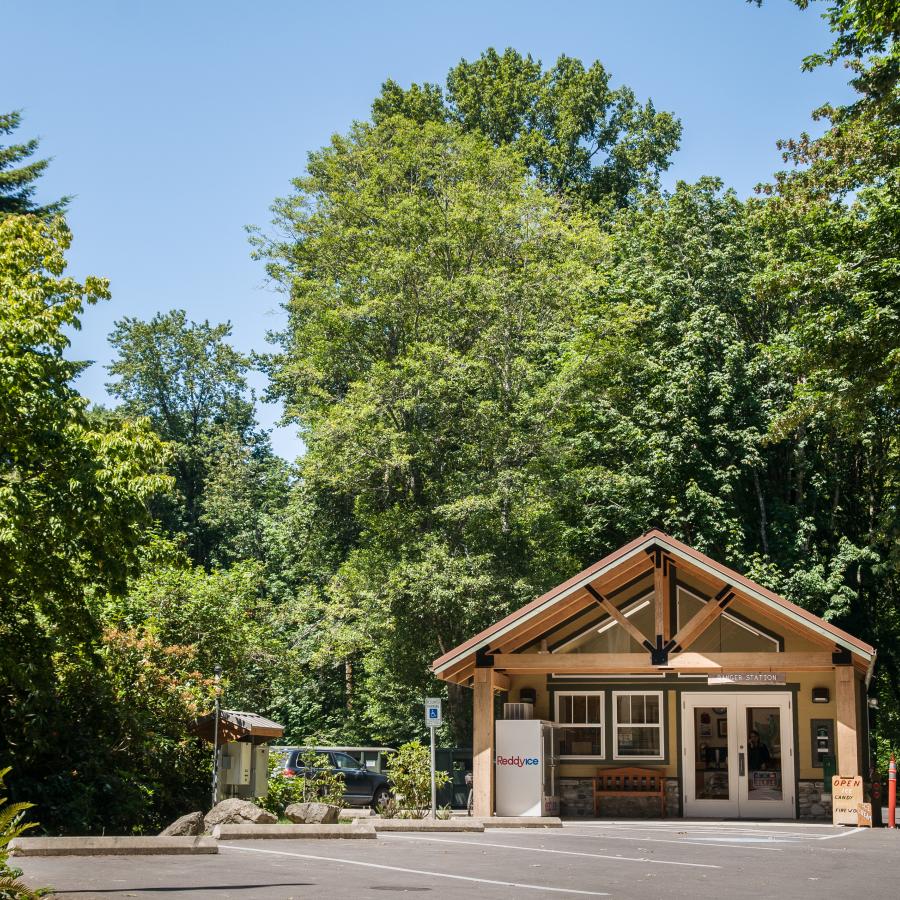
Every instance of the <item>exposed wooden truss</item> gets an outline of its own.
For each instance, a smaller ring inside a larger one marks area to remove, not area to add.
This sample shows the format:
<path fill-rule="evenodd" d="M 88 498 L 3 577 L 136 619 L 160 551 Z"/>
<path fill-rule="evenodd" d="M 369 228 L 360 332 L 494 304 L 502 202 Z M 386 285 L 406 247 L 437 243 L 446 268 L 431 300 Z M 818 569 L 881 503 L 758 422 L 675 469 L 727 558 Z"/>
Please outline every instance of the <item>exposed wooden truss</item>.
<path fill-rule="evenodd" d="M 640 645 L 646 646 L 648 650 L 653 648 L 653 643 L 619 609 L 607 598 L 598 592 L 590 585 L 586 585 L 585 589 L 605 612 L 612 618 Z"/>
<path fill-rule="evenodd" d="M 518 622 L 513 615 L 487 631 L 476 649 L 456 648 L 457 658 L 445 653 L 440 678 L 462 684 L 471 683 L 477 668 L 502 668 L 506 673 L 564 671 L 591 673 L 634 674 L 667 671 L 712 671 L 740 665 L 741 654 L 693 654 L 686 652 L 733 602 L 743 613 L 805 638 L 811 648 L 821 647 L 821 654 L 765 653 L 746 654 L 749 670 L 793 669 L 795 660 L 802 670 L 815 671 L 845 662 L 830 659 L 835 639 L 801 621 L 804 612 L 783 601 L 784 610 L 776 610 L 741 577 L 662 534 L 658 540 L 606 567 L 604 574 L 579 582 L 574 579 L 561 586 L 555 600 L 542 600 L 526 609 Z M 561 644 L 567 646 L 570 639 L 611 620 L 621 627 L 645 651 L 635 654 L 550 653 L 547 648 L 549 634 L 561 636 Z M 646 634 L 617 606 L 616 593 L 625 593 L 626 597 L 646 596 L 645 588 L 652 590 L 652 634 Z M 678 628 L 675 610 L 678 584 L 686 578 L 695 590 L 710 597 L 700 610 Z M 854 666 L 866 669 L 865 659 L 853 659 Z M 838 634 L 838 647 L 847 647 L 842 635 Z M 515 657 L 515 664 L 500 665 L 509 657 Z M 528 652 L 540 643 L 541 653 Z"/>
<path fill-rule="evenodd" d="M 687 649 L 712 623 L 720 617 L 724 610 L 734 598 L 734 592 L 729 588 L 724 588 L 716 597 L 706 602 L 703 608 L 681 627 L 677 633 L 672 639 L 672 650 L 676 652 Z"/>

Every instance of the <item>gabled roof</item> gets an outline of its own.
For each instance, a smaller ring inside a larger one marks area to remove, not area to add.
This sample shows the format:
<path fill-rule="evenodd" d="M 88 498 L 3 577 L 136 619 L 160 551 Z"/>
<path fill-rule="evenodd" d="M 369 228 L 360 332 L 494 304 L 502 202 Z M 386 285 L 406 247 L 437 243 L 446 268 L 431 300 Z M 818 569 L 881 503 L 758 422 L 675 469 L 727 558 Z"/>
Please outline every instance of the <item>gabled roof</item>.
<path fill-rule="evenodd" d="M 632 541 L 435 660 L 431 666 L 436 675 L 459 680 L 455 675 L 462 668 L 474 667 L 475 656 L 481 651 L 496 650 L 499 644 L 514 642 L 517 635 L 528 635 L 531 642 L 543 619 L 549 621 L 556 609 L 563 609 L 576 594 L 582 594 L 586 585 L 594 585 L 615 577 L 617 572 L 633 568 L 639 574 L 652 572 L 651 552 L 658 549 L 669 555 L 678 567 L 678 560 L 701 571 L 716 581 L 728 585 L 738 593 L 768 608 L 821 639 L 826 638 L 870 664 L 875 657 L 875 648 L 718 562 L 657 529 L 653 529 Z M 642 561 L 646 561 L 646 570 L 642 569 Z"/>
<path fill-rule="evenodd" d="M 219 710 L 219 741 L 228 741 L 247 740 L 256 743 L 283 736 L 284 730 L 283 726 L 258 714 L 232 710 Z M 192 731 L 211 743 L 214 739 L 215 725 L 215 714 L 209 713 L 195 720 Z"/>

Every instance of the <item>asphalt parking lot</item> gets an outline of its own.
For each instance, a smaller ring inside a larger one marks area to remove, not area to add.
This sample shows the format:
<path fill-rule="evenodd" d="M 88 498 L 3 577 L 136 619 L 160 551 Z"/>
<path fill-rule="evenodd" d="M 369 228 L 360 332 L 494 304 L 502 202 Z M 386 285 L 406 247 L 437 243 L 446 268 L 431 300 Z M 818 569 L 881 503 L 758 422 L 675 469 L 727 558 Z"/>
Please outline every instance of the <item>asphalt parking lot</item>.
<path fill-rule="evenodd" d="M 648 899 L 665 897 L 719 900 L 730 898 L 810 900 L 825 898 L 897 898 L 900 894 L 900 832 L 799 824 L 667 821 L 615 821 L 567 822 L 562 829 L 498 829 L 479 834 L 382 834 L 374 841 L 320 840 L 266 840 L 222 843 L 217 856 L 23 858 L 15 860 L 30 885 L 52 885 L 56 897 L 77 900 L 125 898 L 229 898 L 275 900 L 290 898 L 375 898 L 428 893 L 441 898 L 554 898 L 583 896 Z"/>

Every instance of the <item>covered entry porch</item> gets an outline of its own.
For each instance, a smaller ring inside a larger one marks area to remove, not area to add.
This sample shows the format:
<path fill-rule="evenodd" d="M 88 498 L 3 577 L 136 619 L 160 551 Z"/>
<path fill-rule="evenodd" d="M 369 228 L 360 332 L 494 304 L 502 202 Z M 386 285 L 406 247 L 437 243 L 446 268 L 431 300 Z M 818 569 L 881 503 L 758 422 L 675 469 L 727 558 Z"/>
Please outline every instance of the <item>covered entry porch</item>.
<path fill-rule="evenodd" d="M 504 701 L 530 704 L 507 713 L 521 716 L 524 711 L 554 726 L 554 759 L 549 761 L 564 816 L 639 814 L 640 804 L 601 796 L 597 810 L 596 780 L 619 769 L 638 768 L 663 780 L 669 815 L 786 818 L 827 816 L 831 767 L 840 775 L 862 775 L 869 761 L 864 698 L 875 660 L 874 648 L 657 530 L 645 534 L 435 661 L 432 668 L 439 677 L 474 690 L 474 799 L 476 815 L 492 815 L 496 808 L 496 721 L 504 717 Z"/>

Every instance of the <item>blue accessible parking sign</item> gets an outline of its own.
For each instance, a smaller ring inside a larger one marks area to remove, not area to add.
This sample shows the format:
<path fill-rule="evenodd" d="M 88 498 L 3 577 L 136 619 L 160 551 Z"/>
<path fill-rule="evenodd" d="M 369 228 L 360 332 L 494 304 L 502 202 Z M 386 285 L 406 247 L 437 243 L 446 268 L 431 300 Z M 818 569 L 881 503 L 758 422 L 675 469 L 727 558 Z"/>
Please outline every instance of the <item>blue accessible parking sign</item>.
<path fill-rule="evenodd" d="M 425 711 L 426 723 L 429 727 L 434 728 L 441 727 L 443 723 L 441 702 L 441 698 L 428 698 L 425 702 Z"/>

